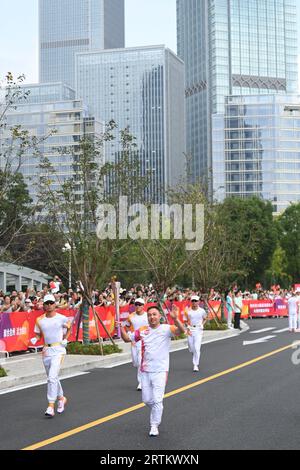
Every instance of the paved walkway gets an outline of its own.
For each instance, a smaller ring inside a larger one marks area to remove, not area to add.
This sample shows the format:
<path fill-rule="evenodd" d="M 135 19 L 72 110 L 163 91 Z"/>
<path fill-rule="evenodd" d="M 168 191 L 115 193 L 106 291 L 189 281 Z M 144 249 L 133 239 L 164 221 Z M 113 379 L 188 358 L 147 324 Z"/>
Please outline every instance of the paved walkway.
<path fill-rule="evenodd" d="M 4 359 L 0 359 L 0 365 L 5 368 L 8 376 L 0 379 L 0 393 L 4 393 L 19 387 L 21 388 L 33 384 L 41 384 L 46 382 L 44 367 L 42 362 L 41 353 L 28 353 Z M 61 370 L 61 379 L 97 368 L 109 368 L 131 362 L 130 344 L 127 344 L 122 341 L 117 341 L 117 343 L 124 352 L 103 357 L 100 356 L 67 355 Z M 228 330 L 226 331 L 204 331 L 203 344 L 205 344 L 238 336 L 241 332 L 237 330 Z M 171 352 L 187 349 L 187 339 L 182 340 L 172 341 Z M 242 321 L 242 332 L 246 331 L 250 328 Z"/>

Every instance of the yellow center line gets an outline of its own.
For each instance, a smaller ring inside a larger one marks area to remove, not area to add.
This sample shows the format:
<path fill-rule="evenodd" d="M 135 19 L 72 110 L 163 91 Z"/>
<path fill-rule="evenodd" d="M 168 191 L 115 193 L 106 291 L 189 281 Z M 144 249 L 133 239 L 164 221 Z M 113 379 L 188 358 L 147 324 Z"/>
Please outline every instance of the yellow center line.
<path fill-rule="evenodd" d="M 48 439 L 27 447 L 21 450 L 36 450 L 50 445 L 54 443 L 95 427 L 141 409 L 146 406 L 142 403 L 134 406 L 89 423 Z M 254 364 L 292 348 L 294 344 L 289 345 L 273 351 L 267 354 L 263 355 L 241 364 L 216 374 L 198 381 L 175 390 L 166 394 L 164 398 L 168 398 L 199 386 L 206 383 L 244 368 Z"/>

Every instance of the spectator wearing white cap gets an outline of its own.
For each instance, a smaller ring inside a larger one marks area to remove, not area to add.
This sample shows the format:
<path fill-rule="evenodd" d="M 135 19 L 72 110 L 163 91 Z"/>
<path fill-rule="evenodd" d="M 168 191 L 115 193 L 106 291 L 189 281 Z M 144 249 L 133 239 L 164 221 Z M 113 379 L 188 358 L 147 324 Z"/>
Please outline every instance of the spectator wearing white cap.
<path fill-rule="evenodd" d="M 193 360 L 194 372 L 198 372 L 199 368 L 201 353 L 201 348 L 203 333 L 204 326 L 206 322 L 207 315 L 204 309 L 199 306 L 200 298 L 196 295 L 191 296 L 191 301 L 192 307 L 185 312 L 184 318 L 188 331 L 188 340 L 189 350 L 193 355 Z"/>
<path fill-rule="evenodd" d="M 147 312 L 144 311 L 145 302 L 143 298 L 137 298 L 135 301 L 135 313 L 130 314 L 125 324 L 126 329 L 132 333 L 143 328 L 148 327 L 148 319 Z M 137 343 L 133 341 L 131 344 L 131 348 L 132 360 L 133 366 L 137 368 L 137 379 L 138 381 L 137 390 L 142 390 L 141 379 L 141 363 L 142 359 L 141 354 L 141 342 Z"/>
<path fill-rule="evenodd" d="M 43 300 L 43 305 L 45 314 L 37 319 L 34 330 L 36 336 L 30 340 L 34 346 L 43 335 L 45 345 L 43 351 L 43 361 L 47 376 L 47 389 L 48 407 L 45 413 L 46 417 L 53 417 L 55 413 L 54 408 L 56 401 L 58 400 L 57 413 L 62 414 L 67 400 L 64 396 L 62 387 L 58 378 L 59 372 L 66 353 L 67 339 L 70 333 L 71 325 L 68 318 L 56 312 L 56 304 L 54 295 L 48 293 Z"/>

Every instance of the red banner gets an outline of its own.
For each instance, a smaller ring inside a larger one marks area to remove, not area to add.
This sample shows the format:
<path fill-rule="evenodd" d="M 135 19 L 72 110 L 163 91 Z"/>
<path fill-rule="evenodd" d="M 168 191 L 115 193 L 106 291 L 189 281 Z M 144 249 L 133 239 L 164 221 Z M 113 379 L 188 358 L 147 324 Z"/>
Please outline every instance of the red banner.
<path fill-rule="evenodd" d="M 274 302 L 270 300 L 258 300 L 254 301 L 250 300 L 248 305 L 249 311 L 249 316 L 253 318 L 254 317 L 268 317 L 273 316 L 275 315 Z"/>
<path fill-rule="evenodd" d="M 0 316 L 0 351 L 12 352 L 15 351 L 25 351 L 28 349 L 29 327 L 29 321 L 28 314 L 24 312 L 19 312 L 14 314 L 8 313 L 2 313 Z"/>
<path fill-rule="evenodd" d="M 275 315 L 279 317 L 288 317 L 288 301 L 285 299 L 276 299 L 274 302 L 274 307 Z"/>
<path fill-rule="evenodd" d="M 221 320 L 222 313 L 221 310 L 221 301 L 210 301 L 212 300 L 208 301 L 209 311 L 208 319 L 210 320 L 214 318 L 215 316 L 218 317 L 219 320 Z"/>
<path fill-rule="evenodd" d="M 105 339 L 109 338 L 109 336 L 113 336 L 115 333 L 115 309 L 113 305 L 108 307 L 95 307 L 96 319 L 95 318 L 92 309 L 90 309 L 90 320 L 89 324 L 90 332 L 90 339 L 95 341 L 98 337 L 97 333 L 96 320 L 97 322 L 100 336 Z M 106 333 L 105 329 L 102 325 L 97 316 L 101 319 L 102 322 L 105 326 L 109 334 Z"/>
<path fill-rule="evenodd" d="M 0 314 L 0 351 L 12 352 L 25 351 L 30 347 L 30 339 L 35 336 L 34 329 L 36 319 L 44 313 L 43 311 L 33 311 L 28 313 L 24 312 L 4 313 Z M 244 300 L 241 318 L 256 317 L 264 317 L 277 316 L 284 317 L 288 316 L 287 300 L 283 299 L 276 299 L 274 302 L 269 300 Z M 58 312 L 69 318 L 72 323 L 72 328 L 68 341 L 73 342 L 77 340 L 77 333 L 79 334 L 78 338 L 79 342 L 83 339 L 82 320 L 79 326 L 80 316 L 80 312 L 76 310 L 62 310 L 58 309 Z M 105 326 L 110 335 L 114 337 L 115 331 L 115 309 L 113 305 L 108 307 L 95 307 L 95 311 Z M 221 302 L 215 301 L 209 301 L 209 320 L 216 316 L 221 319 Z M 90 317 L 89 321 L 90 329 L 90 340 L 97 340 L 97 332 L 96 323 L 92 309 L 90 309 Z M 120 318 L 123 322 L 127 319 L 129 314 L 135 311 L 135 306 L 132 304 L 120 308 Z M 190 306 L 190 302 L 186 301 L 173 303 L 180 308 L 180 320 L 184 322 L 184 315 L 186 311 Z M 174 322 L 169 314 L 172 307 L 172 303 L 168 301 L 163 305 L 164 312 L 170 324 Z M 100 336 L 106 340 L 108 336 L 100 321 L 97 318 Z M 151 306 L 157 304 L 153 303 L 145 305 L 145 311 Z M 43 340 L 40 340 L 35 346 L 43 346 Z"/>

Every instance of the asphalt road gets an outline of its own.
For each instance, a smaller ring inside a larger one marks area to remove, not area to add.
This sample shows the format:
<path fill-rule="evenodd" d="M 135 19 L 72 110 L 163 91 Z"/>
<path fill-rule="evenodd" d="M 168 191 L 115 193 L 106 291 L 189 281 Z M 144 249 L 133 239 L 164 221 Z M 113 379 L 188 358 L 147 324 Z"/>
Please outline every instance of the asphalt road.
<path fill-rule="evenodd" d="M 300 366 L 292 364 L 292 354 L 296 353 L 300 359 L 300 349 L 281 349 L 300 339 L 300 334 L 292 334 L 287 331 L 276 333 L 276 331 L 287 328 L 287 320 L 270 319 L 249 321 L 250 331 L 237 337 L 209 344 L 203 346 L 200 373 L 196 375 L 192 370 L 191 354 L 187 350 L 171 353 L 171 368 L 166 392 L 178 391 L 164 401 L 164 414 L 159 438 L 149 438 L 149 411 L 144 406 L 132 411 L 128 409 L 141 403 L 141 393 L 136 391 L 135 369 L 129 364 L 110 369 L 96 369 L 85 375 L 62 381 L 65 394 L 70 400 L 64 414 L 49 420 L 43 416 L 46 405 L 46 385 L 40 386 L 0 396 L 0 450 L 23 449 L 37 444 L 37 448 L 48 450 L 184 450 L 219 449 L 300 449 L 299 431 L 300 423 Z M 77 428 L 124 411 L 124 413 L 79 432 Z M 272 335 L 276 336 L 262 343 L 243 345 L 248 341 L 254 341 Z M 275 330 L 257 333 L 253 331 L 272 327 Z M 179 389 L 193 384 L 197 386 L 183 390 Z M 272 356 L 263 357 L 277 350 Z M 69 432 L 67 437 L 60 434 Z"/>

